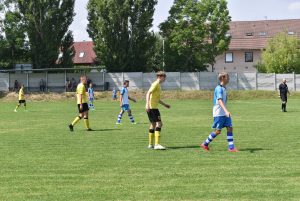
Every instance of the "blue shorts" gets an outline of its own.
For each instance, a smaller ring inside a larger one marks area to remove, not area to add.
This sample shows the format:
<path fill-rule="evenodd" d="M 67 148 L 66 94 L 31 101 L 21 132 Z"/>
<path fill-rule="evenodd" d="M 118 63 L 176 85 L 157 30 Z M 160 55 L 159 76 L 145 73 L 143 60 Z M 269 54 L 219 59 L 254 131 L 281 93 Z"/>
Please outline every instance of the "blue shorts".
<path fill-rule="evenodd" d="M 129 104 L 123 104 L 125 105 L 121 105 L 123 106 L 121 107 L 123 111 L 127 111 L 131 109 L 130 108 Z"/>
<path fill-rule="evenodd" d="M 212 127 L 213 129 L 220 130 L 225 127 L 232 127 L 232 122 L 231 117 L 221 116 L 217 117 L 214 117 L 214 121 Z"/>
<path fill-rule="evenodd" d="M 89 102 L 93 102 L 94 100 L 94 98 L 89 98 Z"/>

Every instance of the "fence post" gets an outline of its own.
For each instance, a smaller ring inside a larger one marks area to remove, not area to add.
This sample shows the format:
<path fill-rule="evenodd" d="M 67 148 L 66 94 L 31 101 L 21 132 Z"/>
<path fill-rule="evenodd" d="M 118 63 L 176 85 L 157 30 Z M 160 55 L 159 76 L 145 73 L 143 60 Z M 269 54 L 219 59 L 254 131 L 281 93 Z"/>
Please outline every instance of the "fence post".
<path fill-rule="evenodd" d="M 201 88 L 200 75 L 200 71 L 198 71 L 198 83 L 199 91 Z"/>
<path fill-rule="evenodd" d="M 296 76 L 294 71 L 293 73 L 293 81 L 294 91 L 296 91 Z"/>
<path fill-rule="evenodd" d="M 64 74 L 64 82 L 66 82 L 67 76 L 67 71 L 65 69 Z M 65 92 L 67 92 L 67 87 L 65 85 L 64 89 L 65 87 Z M 73 85 L 73 84 L 72 83 L 72 85 Z M 72 86 L 72 88 L 73 88 L 73 87 Z"/>
<path fill-rule="evenodd" d="M 276 73 L 274 73 L 274 90 L 276 91 L 277 86 L 276 88 L 277 85 L 277 82 Z"/>
<path fill-rule="evenodd" d="M 145 73 L 141 72 L 141 88 L 143 92 L 143 85 L 144 81 L 143 80 L 144 76 L 142 75 Z"/>
<path fill-rule="evenodd" d="M 239 90 L 239 85 L 238 87 L 239 83 L 238 73 L 236 73 L 236 81 L 237 85 L 236 89 Z"/>
<path fill-rule="evenodd" d="M 46 81 L 46 91 L 48 91 L 48 71 L 46 71 L 45 73 L 46 79 L 45 77 Z"/>
<path fill-rule="evenodd" d="M 256 71 L 255 74 L 255 90 L 258 90 L 258 75 Z"/>
<path fill-rule="evenodd" d="M 10 76 L 10 72 L 8 72 L 8 91 L 10 91 L 10 78 L 11 80 Z"/>
<path fill-rule="evenodd" d="M 179 85 L 180 83 L 179 89 L 182 90 L 181 76 L 181 72 L 179 72 Z"/>
<path fill-rule="evenodd" d="M 123 85 L 124 81 L 124 72 L 122 72 L 122 84 L 120 85 Z"/>
<path fill-rule="evenodd" d="M 26 73 L 27 84 L 26 82 L 27 86 L 27 90 L 30 91 L 29 84 L 29 73 Z"/>
<path fill-rule="evenodd" d="M 103 70 L 103 85 L 102 83 L 103 87 L 103 92 L 105 89 L 105 72 Z"/>

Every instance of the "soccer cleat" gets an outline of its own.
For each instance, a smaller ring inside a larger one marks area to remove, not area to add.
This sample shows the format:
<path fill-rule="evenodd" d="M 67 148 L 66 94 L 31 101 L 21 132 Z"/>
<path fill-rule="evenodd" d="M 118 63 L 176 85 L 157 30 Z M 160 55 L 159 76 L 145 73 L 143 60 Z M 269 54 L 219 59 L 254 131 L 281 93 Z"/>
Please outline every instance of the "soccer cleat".
<path fill-rule="evenodd" d="M 229 149 L 228 152 L 237 152 L 239 151 L 235 148 L 233 149 Z"/>
<path fill-rule="evenodd" d="M 204 144 L 203 142 L 200 146 L 201 147 L 206 151 L 209 151 L 209 147 L 205 145 Z"/>
<path fill-rule="evenodd" d="M 73 131 L 73 125 L 71 124 L 69 124 L 69 128 L 72 133 Z"/>
<path fill-rule="evenodd" d="M 14 111 L 15 112 L 17 112 L 16 108 Z"/>
<path fill-rule="evenodd" d="M 134 125 L 138 124 L 135 122 L 130 123 L 133 125 Z"/>
<path fill-rule="evenodd" d="M 94 130 L 90 128 L 88 129 L 86 130 L 88 131 L 92 131 Z"/>
<path fill-rule="evenodd" d="M 154 149 L 154 145 L 149 144 L 148 147 L 148 149 Z"/>
<path fill-rule="evenodd" d="M 166 148 L 159 144 L 158 144 L 154 146 L 154 150 L 165 150 Z"/>

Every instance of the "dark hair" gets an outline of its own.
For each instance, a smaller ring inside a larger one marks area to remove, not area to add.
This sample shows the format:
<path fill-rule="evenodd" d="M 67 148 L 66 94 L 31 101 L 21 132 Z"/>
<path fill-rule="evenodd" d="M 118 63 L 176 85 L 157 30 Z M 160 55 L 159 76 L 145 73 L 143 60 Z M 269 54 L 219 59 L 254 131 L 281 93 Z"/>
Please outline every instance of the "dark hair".
<path fill-rule="evenodd" d="M 129 83 L 129 80 L 124 80 L 123 84 L 126 85 L 124 84 Z"/>

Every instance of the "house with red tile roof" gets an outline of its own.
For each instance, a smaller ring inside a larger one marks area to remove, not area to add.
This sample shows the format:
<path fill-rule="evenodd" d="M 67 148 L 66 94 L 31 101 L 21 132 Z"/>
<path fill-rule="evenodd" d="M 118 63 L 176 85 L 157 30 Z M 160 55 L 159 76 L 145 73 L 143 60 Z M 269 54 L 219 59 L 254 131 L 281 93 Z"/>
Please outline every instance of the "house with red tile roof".
<path fill-rule="evenodd" d="M 80 42 L 74 42 L 75 55 L 73 59 L 74 65 L 77 66 L 93 66 L 95 63 L 96 55 L 94 51 L 94 43 L 91 41 L 84 41 Z"/>
<path fill-rule="evenodd" d="M 216 58 L 216 62 L 214 66 L 214 69 L 208 68 L 208 71 L 212 71 L 219 72 L 223 71 L 230 72 L 256 72 L 255 65 L 260 61 L 263 50 L 266 48 L 268 40 L 278 34 L 278 33 L 285 32 L 290 35 L 298 37 L 300 40 L 300 19 L 291 19 L 287 20 L 273 20 L 251 21 L 234 21 L 230 23 L 230 29 L 227 34 L 227 35 L 231 37 L 231 41 L 229 46 L 229 50 L 224 53 Z"/>

